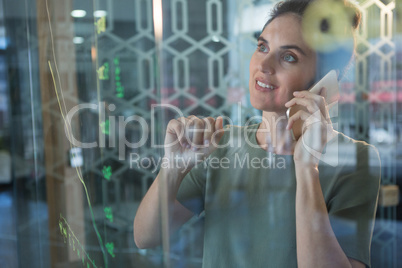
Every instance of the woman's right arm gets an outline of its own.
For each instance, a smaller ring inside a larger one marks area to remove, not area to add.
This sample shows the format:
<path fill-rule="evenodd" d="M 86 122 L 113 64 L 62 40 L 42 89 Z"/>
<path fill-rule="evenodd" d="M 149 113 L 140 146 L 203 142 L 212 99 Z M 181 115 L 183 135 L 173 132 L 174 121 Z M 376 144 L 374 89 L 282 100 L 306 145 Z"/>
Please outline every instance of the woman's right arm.
<path fill-rule="evenodd" d="M 141 202 L 136 214 L 134 221 L 134 239 L 138 248 L 148 248 L 157 246 L 161 244 L 162 211 L 167 212 L 169 233 L 173 232 L 193 216 L 193 213 L 178 202 L 176 198 L 180 185 L 185 176 L 198 161 L 207 157 L 215 150 L 219 141 L 223 134 L 222 118 L 215 119 L 210 117 L 202 119 L 192 116 L 185 118 L 180 118 L 176 120 L 171 120 L 168 125 L 165 140 L 165 154 L 160 171 L 156 178 Z"/>
<path fill-rule="evenodd" d="M 167 204 L 168 210 L 170 231 L 173 232 L 193 216 L 193 213 L 182 205 L 175 199 L 181 182 L 184 176 L 182 174 L 166 169 L 161 169 L 159 173 L 140 204 L 137 211 L 134 221 L 134 239 L 138 248 L 148 248 L 157 246 L 161 244 L 161 199 L 161 193 L 160 195 L 161 186 L 166 186 L 167 199 Z"/>

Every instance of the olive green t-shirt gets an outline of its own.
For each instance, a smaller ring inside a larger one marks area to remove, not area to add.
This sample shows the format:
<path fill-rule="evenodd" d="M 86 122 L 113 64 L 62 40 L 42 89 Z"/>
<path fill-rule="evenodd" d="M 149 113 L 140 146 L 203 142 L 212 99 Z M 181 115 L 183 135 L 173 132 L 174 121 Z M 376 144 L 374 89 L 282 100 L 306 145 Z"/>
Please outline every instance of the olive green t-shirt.
<path fill-rule="evenodd" d="M 296 181 L 293 155 L 274 155 L 260 148 L 256 140 L 256 132 L 259 124 L 244 127 L 229 126 L 225 128 L 225 133 L 220 142 L 220 148 L 216 150 L 204 161 L 197 164 L 186 176 L 181 184 L 177 197 L 178 201 L 197 215 L 205 211 L 204 232 L 203 267 L 297 267 L 296 248 L 296 228 L 295 207 Z M 370 267 L 370 247 L 380 181 L 380 161 L 375 147 L 340 134 L 327 145 L 319 165 L 319 177 L 332 228 L 339 243 L 347 256 L 362 262 Z"/>

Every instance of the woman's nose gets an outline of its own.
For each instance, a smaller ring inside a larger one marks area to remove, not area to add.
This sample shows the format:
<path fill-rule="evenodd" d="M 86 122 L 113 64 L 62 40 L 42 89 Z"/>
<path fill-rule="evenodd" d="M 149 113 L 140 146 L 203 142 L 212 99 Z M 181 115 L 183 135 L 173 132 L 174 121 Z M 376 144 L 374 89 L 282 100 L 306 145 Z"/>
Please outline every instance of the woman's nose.
<path fill-rule="evenodd" d="M 275 58 L 273 54 L 267 53 L 261 60 L 259 66 L 260 71 L 264 73 L 273 74 L 275 73 Z"/>

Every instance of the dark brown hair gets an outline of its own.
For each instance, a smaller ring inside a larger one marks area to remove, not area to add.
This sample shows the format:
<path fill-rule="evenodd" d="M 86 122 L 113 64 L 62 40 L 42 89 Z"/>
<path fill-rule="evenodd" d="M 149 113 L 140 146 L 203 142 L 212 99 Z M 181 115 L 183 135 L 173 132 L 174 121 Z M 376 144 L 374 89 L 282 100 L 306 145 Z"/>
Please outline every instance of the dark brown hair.
<path fill-rule="evenodd" d="M 312 2 L 317 1 L 322 1 L 320 0 L 288 0 L 284 1 L 278 2 L 272 10 L 270 14 L 270 19 L 266 23 L 263 28 L 263 29 L 271 22 L 276 18 L 282 15 L 289 13 L 293 13 L 303 18 L 304 13 L 306 9 Z M 361 13 L 359 9 L 355 5 L 350 2 L 346 0 L 331 0 L 338 2 L 343 3 L 347 13 L 353 14 L 351 22 L 351 26 L 355 29 L 359 26 L 361 19 Z"/>
<path fill-rule="evenodd" d="M 355 31 L 351 31 L 351 38 L 354 42 L 348 47 L 341 47 L 335 51 L 327 52 L 317 52 L 317 69 L 316 80 L 321 79 L 330 69 L 335 69 L 339 70 L 339 80 L 343 78 L 349 66 L 354 54 L 355 45 L 354 32 Z M 288 0 L 277 3 L 271 12 L 269 20 L 265 24 L 262 30 L 275 19 L 280 16 L 290 13 L 292 13 L 299 16 L 301 21 L 308 6 L 315 1 L 323 1 L 321 0 Z M 331 1 L 335 1 L 343 4 L 345 10 L 348 14 L 352 14 L 350 24 L 353 30 L 357 29 L 361 20 L 361 13 L 355 5 L 346 0 L 328 0 Z"/>

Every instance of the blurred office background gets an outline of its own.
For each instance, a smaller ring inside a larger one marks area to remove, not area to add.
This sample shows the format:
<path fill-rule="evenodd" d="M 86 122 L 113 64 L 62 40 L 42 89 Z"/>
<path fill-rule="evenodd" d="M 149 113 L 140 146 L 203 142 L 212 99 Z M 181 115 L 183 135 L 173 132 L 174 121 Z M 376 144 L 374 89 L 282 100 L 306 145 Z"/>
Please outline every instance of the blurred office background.
<path fill-rule="evenodd" d="M 164 152 L 154 144 L 161 144 L 167 122 L 178 115 L 176 110 L 151 106 L 163 103 L 178 107 L 184 115 L 216 116 L 225 114 L 240 126 L 259 113 L 251 107 L 248 97 L 248 63 L 256 45 L 256 36 L 261 30 L 275 1 L 263 0 L 207 0 L 203 1 L 163 0 L 163 43 L 155 42 L 153 7 L 151 0 L 63 0 L 0 0 L 0 263 L 0 267 L 163 267 L 167 262 L 173 267 L 200 267 L 202 254 L 202 217 L 190 220 L 175 236 L 168 253 L 163 254 L 163 248 L 140 250 L 135 246 L 133 238 L 133 219 L 139 203 L 156 175 L 157 166 L 154 162 Z M 358 2 L 364 17 L 359 32 L 356 61 L 341 84 L 341 99 L 339 105 L 338 130 L 353 138 L 363 140 L 378 147 L 382 163 L 382 199 L 378 206 L 372 246 L 372 267 L 402 267 L 402 211 L 399 197 L 394 195 L 402 185 L 402 18 L 401 3 L 397 1 L 363 0 Z M 119 147 L 119 135 L 124 135 L 130 143 L 144 143 L 137 148 Z M 71 136 L 85 144 L 97 142 L 97 146 L 90 148 L 70 145 Z M 134 115 L 138 116 L 126 124 L 124 133 L 119 133 L 119 117 L 126 119 Z M 143 161 L 133 165 L 132 156 L 140 156 Z M 153 127 L 153 132 L 145 132 L 144 122 Z M 64 120 L 71 121 L 66 133 Z M 81 109 L 71 113 L 78 104 Z"/>

